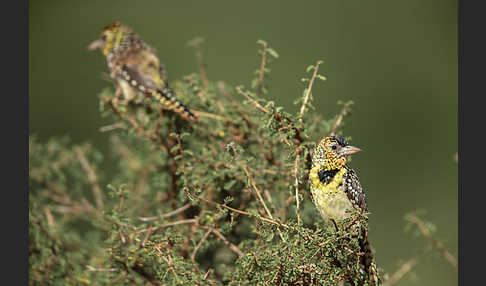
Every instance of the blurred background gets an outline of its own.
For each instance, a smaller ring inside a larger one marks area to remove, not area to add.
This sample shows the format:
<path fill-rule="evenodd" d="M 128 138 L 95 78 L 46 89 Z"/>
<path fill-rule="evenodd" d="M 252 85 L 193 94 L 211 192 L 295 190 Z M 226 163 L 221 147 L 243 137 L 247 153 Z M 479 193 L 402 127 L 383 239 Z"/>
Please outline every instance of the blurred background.
<path fill-rule="evenodd" d="M 313 89 L 315 105 L 326 119 L 340 112 L 337 100 L 354 100 L 353 112 L 343 129 L 345 136 L 352 136 L 352 143 L 365 151 L 353 157 L 352 166 L 357 169 L 367 193 L 369 207 L 372 213 L 370 240 L 376 250 L 377 262 L 390 274 L 406 260 L 416 256 L 420 257 L 418 266 L 396 285 L 457 285 L 457 272 L 434 251 L 428 249 L 426 239 L 405 232 L 404 214 L 411 211 L 426 210 L 425 218 L 436 224 L 436 236 L 456 257 L 458 252 L 458 192 L 457 165 L 453 158 L 457 148 L 457 0 L 418 0 L 400 1 L 378 0 L 281 2 L 273 1 L 101 1 L 32 0 L 30 4 L 29 45 L 30 134 L 35 134 L 43 141 L 51 136 L 68 134 L 74 142 L 90 142 L 106 154 L 109 149 L 108 134 L 97 131 L 105 123 L 98 111 L 98 92 L 111 84 L 101 77 L 106 70 L 104 59 L 100 52 L 88 52 L 86 48 L 89 43 L 99 37 L 100 29 L 117 19 L 129 25 L 154 47 L 165 64 L 171 81 L 197 71 L 194 50 L 185 44 L 197 35 L 206 39 L 202 47 L 210 81 L 223 80 L 233 85 L 242 84 L 248 86 L 259 61 L 257 55 L 257 39 L 265 39 L 279 54 L 281 58 L 273 61 L 268 85 L 271 99 L 294 113 L 298 108 L 291 103 L 302 94 L 305 85 L 299 80 L 305 76 L 305 68 L 319 59 L 326 61 L 320 70 L 327 78 L 327 82 L 317 82 Z"/>

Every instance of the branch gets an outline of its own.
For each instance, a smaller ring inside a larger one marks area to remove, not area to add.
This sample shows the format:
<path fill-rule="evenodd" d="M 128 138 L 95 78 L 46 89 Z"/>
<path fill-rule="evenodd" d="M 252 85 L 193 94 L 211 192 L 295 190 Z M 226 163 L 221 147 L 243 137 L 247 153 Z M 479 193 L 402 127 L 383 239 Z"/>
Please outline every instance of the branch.
<path fill-rule="evenodd" d="M 222 204 L 212 201 L 206 199 L 202 197 L 195 195 L 194 195 L 187 191 L 185 191 L 186 194 L 191 197 L 199 200 L 212 205 L 223 208 L 228 209 L 228 210 L 233 212 L 251 217 L 254 217 L 262 221 L 286 228 L 286 229 L 290 229 L 291 227 L 278 221 L 255 215 L 245 211 L 241 210 Z"/>
<path fill-rule="evenodd" d="M 147 228 L 149 229 L 144 229 L 133 232 L 136 233 L 141 233 L 145 232 L 150 231 L 153 233 L 154 233 L 158 230 L 162 229 L 163 228 L 179 225 L 184 224 L 192 224 L 197 223 L 197 219 L 193 218 L 192 219 L 188 219 L 180 220 L 172 222 L 167 223 L 159 226 L 153 227 Z"/>
<path fill-rule="evenodd" d="M 208 90 L 209 83 L 208 80 L 207 76 L 203 57 L 200 46 L 204 41 L 204 38 L 200 37 L 195 37 L 187 43 L 187 44 L 195 49 L 195 53 L 198 67 L 202 82 L 204 90 Z"/>
<path fill-rule="evenodd" d="M 336 132 L 339 127 L 342 123 L 344 116 L 348 115 L 350 110 L 349 109 L 350 104 L 349 102 L 344 104 L 340 114 L 338 116 L 331 129 L 330 135 L 332 136 L 335 135 Z"/>
<path fill-rule="evenodd" d="M 212 229 L 212 232 L 220 239 L 234 252 L 239 256 L 237 257 L 243 257 L 244 255 L 242 251 L 235 245 L 227 240 L 218 230 L 214 229 Z"/>
<path fill-rule="evenodd" d="M 383 283 L 383 286 L 391 286 L 395 284 L 400 280 L 418 263 L 417 259 L 413 258 L 412 258 L 401 266 L 388 280 Z"/>
<path fill-rule="evenodd" d="M 236 89 L 238 92 L 244 96 L 251 102 L 255 105 L 255 107 L 262 111 L 262 112 L 266 113 L 270 112 L 269 111 L 259 104 L 256 100 L 252 98 L 246 93 L 238 86 Z"/>
<path fill-rule="evenodd" d="M 155 244 L 154 247 L 157 251 L 159 255 L 168 265 L 170 270 L 173 272 L 174 276 L 180 285 L 181 282 L 175 270 L 175 267 L 171 258 L 170 253 L 168 248 L 166 249 L 167 251 L 167 257 L 163 254 L 159 246 L 160 245 Z"/>
<path fill-rule="evenodd" d="M 294 180 L 295 190 L 296 210 L 297 222 L 300 226 L 300 219 L 299 208 L 300 204 L 299 199 L 299 189 L 298 170 L 298 162 L 300 150 L 300 148 L 298 148 L 296 157 L 294 161 L 294 174 L 295 182 Z"/>
<path fill-rule="evenodd" d="M 191 255 L 191 261 L 194 262 L 195 262 L 195 257 L 199 249 L 202 245 L 209 235 L 213 230 L 213 228 L 209 228 L 194 249 Z"/>
<path fill-rule="evenodd" d="M 56 227 L 56 224 L 54 218 L 50 209 L 49 205 L 45 205 L 44 208 L 45 213 L 48 224 L 51 227 Z"/>
<path fill-rule="evenodd" d="M 96 268 L 92 266 L 88 265 L 86 265 L 87 270 L 91 272 L 113 272 L 117 270 L 117 268 Z"/>
<path fill-rule="evenodd" d="M 302 118 L 304 114 L 305 110 L 305 109 L 310 98 L 310 96 L 313 84 L 317 76 L 319 67 L 323 62 L 320 60 L 318 60 L 314 68 L 314 72 L 308 86 L 306 96 L 305 94 L 304 100 L 300 109 L 299 115 L 300 119 L 299 120 L 301 125 L 301 127 L 303 123 Z"/>
<path fill-rule="evenodd" d="M 253 188 L 254 189 L 258 199 L 263 206 L 268 216 L 273 220 L 274 218 L 263 199 L 261 193 L 254 182 L 254 181 L 246 167 L 244 162 L 241 159 L 238 154 L 236 149 L 235 149 L 234 145 L 232 145 L 233 152 L 234 152 L 236 157 L 245 173 L 248 179 L 250 184 Z M 285 240 L 279 228 L 278 229 L 279 235 L 283 242 Z"/>
<path fill-rule="evenodd" d="M 406 220 L 416 225 L 424 236 L 425 237 L 426 237 L 433 246 L 435 248 L 439 251 L 447 262 L 457 271 L 458 271 L 458 266 L 457 261 L 453 255 L 444 247 L 443 248 L 442 244 L 432 237 L 432 235 L 428 228 L 426 227 L 424 223 L 419 217 L 414 214 L 409 213 L 405 217 Z"/>
<path fill-rule="evenodd" d="M 221 94 L 229 100 L 233 107 L 235 107 L 236 111 L 243 119 L 250 129 L 252 129 L 253 125 L 250 120 L 248 116 L 244 111 L 244 109 L 239 102 L 235 100 L 233 96 L 229 93 L 225 91 L 223 82 L 218 82 L 218 88 Z"/>
<path fill-rule="evenodd" d="M 161 216 L 143 217 L 139 217 L 140 220 L 145 222 L 159 219 L 163 218 L 167 218 L 180 213 L 184 211 L 190 207 L 192 203 L 188 203 L 183 206 L 179 208 L 165 214 L 159 215 Z"/>
<path fill-rule="evenodd" d="M 125 129 L 125 125 L 124 124 L 119 122 L 120 123 L 116 123 L 108 125 L 103 126 L 99 128 L 99 131 L 103 133 L 104 132 L 106 132 L 118 129 Z"/>
<path fill-rule="evenodd" d="M 88 181 L 91 186 L 92 190 L 98 210 L 100 212 L 104 209 L 103 204 L 102 191 L 97 182 L 97 178 L 95 173 L 93 169 L 88 162 L 86 158 L 82 149 L 78 146 L 74 148 L 82 167 L 86 173 L 87 175 Z"/>
<path fill-rule="evenodd" d="M 263 44 L 262 58 L 260 66 L 259 77 L 257 85 L 257 89 L 256 93 L 257 97 L 260 96 L 263 88 L 264 74 L 265 72 L 266 60 L 268 45 L 265 41 Z"/>
<path fill-rule="evenodd" d="M 192 111 L 196 116 L 201 117 L 205 117 L 210 118 L 221 121 L 225 122 L 234 123 L 232 124 L 236 123 L 232 120 L 228 118 L 215 114 L 199 111 L 193 109 Z"/>

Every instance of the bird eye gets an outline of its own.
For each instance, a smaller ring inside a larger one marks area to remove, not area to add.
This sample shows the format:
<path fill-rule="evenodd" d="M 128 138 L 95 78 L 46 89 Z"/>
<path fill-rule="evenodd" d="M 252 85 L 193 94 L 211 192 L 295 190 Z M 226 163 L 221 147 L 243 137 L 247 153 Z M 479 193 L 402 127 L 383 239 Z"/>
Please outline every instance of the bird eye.
<path fill-rule="evenodd" d="M 332 145 L 331 147 L 334 151 L 335 149 L 336 151 L 337 147 L 336 145 Z"/>
<path fill-rule="evenodd" d="M 107 35 L 105 34 L 100 38 L 104 41 L 106 41 L 107 37 Z"/>

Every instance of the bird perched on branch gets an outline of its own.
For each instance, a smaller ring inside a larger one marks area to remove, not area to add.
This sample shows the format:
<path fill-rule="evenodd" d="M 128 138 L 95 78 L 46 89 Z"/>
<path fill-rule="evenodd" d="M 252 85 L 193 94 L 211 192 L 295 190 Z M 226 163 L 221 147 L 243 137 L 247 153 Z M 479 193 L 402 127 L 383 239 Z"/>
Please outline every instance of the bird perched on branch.
<path fill-rule="evenodd" d="M 198 121 L 198 118 L 183 104 L 178 100 L 168 84 L 167 76 L 162 64 L 152 48 L 147 44 L 129 27 L 117 21 L 103 28 L 100 39 L 95 41 L 88 46 L 88 50 L 93 50 L 100 49 L 105 56 L 110 76 L 118 82 L 118 90 L 124 94 L 126 98 L 131 99 L 138 92 L 151 96 L 163 104 L 164 107 L 174 111 L 184 118 L 190 121 Z"/>
<path fill-rule="evenodd" d="M 312 158 L 312 167 L 309 174 L 310 184 L 310 188 L 314 203 L 321 215 L 328 224 L 332 222 L 336 227 L 336 222 L 348 218 L 351 214 L 346 211 L 355 208 L 363 212 L 367 211 L 365 193 L 361 185 L 358 177 L 355 171 L 348 166 L 348 156 L 361 151 L 359 148 L 349 145 L 344 138 L 332 136 L 323 138 L 315 149 Z M 378 270 L 374 260 L 370 245 L 367 238 L 367 228 L 360 225 L 363 236 L 359 240 L 361 250 L 364 254 L 361 258 L 361 264 L 369 278 L 370 285 L 380 285 L 380 280 Z"/>

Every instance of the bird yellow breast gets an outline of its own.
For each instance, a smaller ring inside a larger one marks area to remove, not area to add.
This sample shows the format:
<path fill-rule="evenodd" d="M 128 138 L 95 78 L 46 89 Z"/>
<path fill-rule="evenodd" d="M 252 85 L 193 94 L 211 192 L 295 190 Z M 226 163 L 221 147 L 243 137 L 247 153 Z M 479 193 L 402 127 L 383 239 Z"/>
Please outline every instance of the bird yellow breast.
<path fill-rule="evenodd" d="M 342 220 L 350 215 L 345 211 L 353 207 L 346 194 L 344 191 L 344 185 L 343 181 L 346 173 L 346 169 L 342 168 L 329 183 L 322 183 L 319 179 L 318 173 L 322 168 L 321 166 L 317 166 L 312 168 L 309 175 L 311 187 L 310 187 L 314 202 L 321 215 L 327 223 L 330 223 L 330 219 L 334 219 L 335 221 Z"/>

